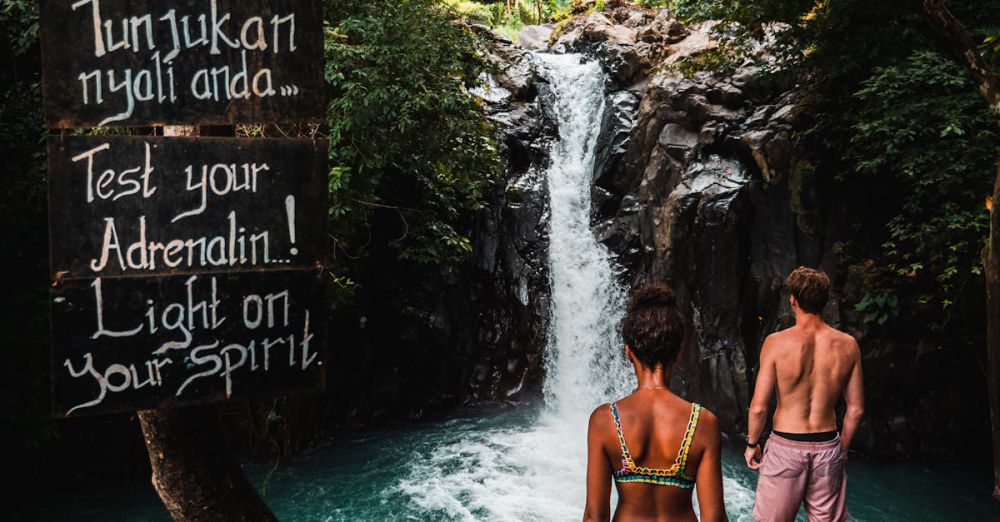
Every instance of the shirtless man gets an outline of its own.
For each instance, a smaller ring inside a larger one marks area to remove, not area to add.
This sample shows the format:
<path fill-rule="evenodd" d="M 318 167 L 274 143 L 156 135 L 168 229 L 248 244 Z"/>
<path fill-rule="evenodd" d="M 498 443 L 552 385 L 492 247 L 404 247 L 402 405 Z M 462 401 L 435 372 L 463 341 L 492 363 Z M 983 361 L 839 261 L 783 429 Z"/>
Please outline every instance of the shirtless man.
<path fill-rule="evenodd" d="M 745 458 L 748 466 L 759 473 L 753 516 L 757 521 L 776 522 L 792 522 L 804 501 L 809 522 L 838 522 L 847 520 L 845 463 L 847 451 L 863 413 L 863 389 L 859 346 L 852 337 L 827 325 L 820 315 L 828 300 L 830 281 L 824 273 L 801 266 L 791 273 L 786 282 L 796 321 L 795 326 L 768 336 L 761 350 L 759 371 L 749 413 Z M 777 392 L 777 405 L 772 422 L 772 432 L 762 456 L 759 440 L 764 429 L 772 395 Z M 838 434 L 835 408 L 842 395 L 847 405 L 842 432 Z"/>

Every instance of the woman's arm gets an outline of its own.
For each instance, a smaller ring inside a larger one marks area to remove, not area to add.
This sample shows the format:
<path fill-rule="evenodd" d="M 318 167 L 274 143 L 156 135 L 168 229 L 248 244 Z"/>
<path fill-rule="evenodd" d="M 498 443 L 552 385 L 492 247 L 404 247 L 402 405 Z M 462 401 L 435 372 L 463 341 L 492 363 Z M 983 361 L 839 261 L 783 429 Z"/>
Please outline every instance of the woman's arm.
<path fill-rule="evenodd" d="M 615 431 L 610 425 L 611 415 L 608 403 L 596 408 L 590 418 L 588 430 L 588 440 L 587 491 L 585 512 L 583 518 L 584 522 L 606 522 L 610 520 L 611 465 L 604 448 L 604 441 L 609 430 Z"/>
<path fill-rule="evenodd" d="M 696 473 L 696 489 L 698 497 L 700 516 L 701 522 L 728 522 L 723 497 L 723 488 L 721 462 L 721 436 L 717 417 L 711 412 L 706 409 L 702 409 L 697 431 L 699 438 L 705 441 L 705 448 Z"/>

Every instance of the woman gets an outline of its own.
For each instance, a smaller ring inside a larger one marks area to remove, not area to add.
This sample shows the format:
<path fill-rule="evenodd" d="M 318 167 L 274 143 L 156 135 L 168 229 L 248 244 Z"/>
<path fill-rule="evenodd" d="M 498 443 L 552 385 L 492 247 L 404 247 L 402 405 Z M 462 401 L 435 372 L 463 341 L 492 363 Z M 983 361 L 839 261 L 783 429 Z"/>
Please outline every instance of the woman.
<path fill-rule="evenodd" d="M 671 392 L 668 387 L 671 368 L 679 353 L 684 335 L 684 324 L 677 310 L 673 291 L 663 284 L 641 287 L 632 293 L 622 328 L 626 355 L 634 367 L 638 382 L 636 391 L 623 399 L 598 407 L 590 417 L 588 439 L 587 499 L 584 521 L 609 521 L 611 480 L 615 481 L 619 498 L 613 519 L 619 521 L 698 521 L 692 503 L 692 490 L 696 485 L 701 521 L 715 522 L 728 520 L 724 509 L 721 464 L 721 437 L 716 416 L 706 409 L 686 401 Z"/>

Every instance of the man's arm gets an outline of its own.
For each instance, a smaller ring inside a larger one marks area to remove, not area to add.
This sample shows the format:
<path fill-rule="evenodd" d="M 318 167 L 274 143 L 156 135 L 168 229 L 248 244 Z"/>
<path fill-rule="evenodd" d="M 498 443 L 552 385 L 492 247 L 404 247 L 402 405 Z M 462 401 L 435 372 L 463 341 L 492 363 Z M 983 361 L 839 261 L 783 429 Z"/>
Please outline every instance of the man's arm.
<path fill-rule="evenodd" d="M 602 443 L 604 433 L 615 429 L 610 426 L 611 412 L 607 403 L 595 409 L 590 418 L 588 430 L 588 457 L 586 487 L 587 491 L 585 511 L 583 518 L 584 522 L 606 522 L 610 520 L 611 511 L 610 506 L 611 480 L 612 469 Z"/>
<path fill-rule="evenodd" d="M 856 342 L 852 340 L 853 346 L 852 358 L 854 363 L 849 380 L 844 392 L 844 398 L 847 405 L 841 437 L 842 449 L 846 454 L 864 412 L 863 381 L 861 363 L 860 350 Z"/>
<path fill-rule="evenodd" d="M 760 356 L 760 363 L 752 400 L 749 408 L 748 421 L 748 436 L 749 442 L 758 443 L 756 447 L 747 447 L 745 451 L 745 458 L 748 466 L 752 469 L 758 469 L 760 464 L 759 457 L 761 450 L 759 445 L 760 437 L 765 427 L 770 404 L 776 384 L 776 373 L 773 356 L 775 342 L 772 336 L 768 336 L 761 349 Z"/>

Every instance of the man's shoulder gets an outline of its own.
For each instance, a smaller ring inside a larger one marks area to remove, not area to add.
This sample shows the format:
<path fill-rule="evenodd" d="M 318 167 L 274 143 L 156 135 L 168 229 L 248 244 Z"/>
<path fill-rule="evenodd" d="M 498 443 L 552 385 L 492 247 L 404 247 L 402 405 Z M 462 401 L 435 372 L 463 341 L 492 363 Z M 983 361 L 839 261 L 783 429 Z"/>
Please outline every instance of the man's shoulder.
<path fill-rule="evenodd" d="M 859 345 L 855 338 L 850 334 L 836 329 L 832 327 L 828 327 L 826 334 L 824 335 L 826 348 L 834 353 L 838 359 L 849 361 L 860 361 L 860 350 Z"/>
<path fill-rule="evenodd" d="M 787 328 L 773 332 L 766 336 L 765 343 L 769 342 L 773 344 L 783 342 L 795 335 L 795 327 L 794 326 Z"/>
<path fill-rule="evenodd" d="M 764 347 L 773 350 L 779 350 L 783 347 L 796 342 L 801 337 L 801 333 L 793 326 L 782 330 L 776 331 L 770 334 L 765 338 Z"/>
<path fill-rule="evenodd" d="M 852 350 L 857 348 L 858 344 L 855 338 L 850 334 L 828 325 L 826 333 L 830 342 L 845 349 Z"/>

